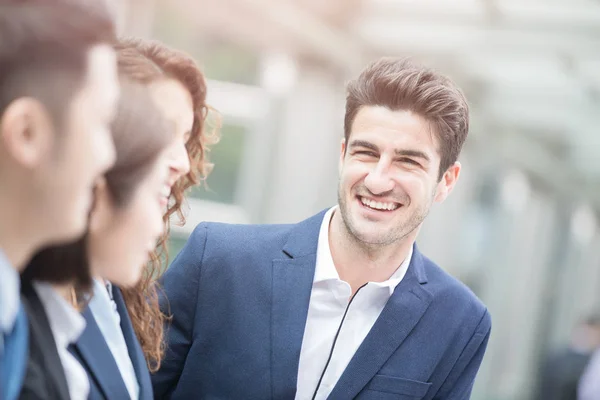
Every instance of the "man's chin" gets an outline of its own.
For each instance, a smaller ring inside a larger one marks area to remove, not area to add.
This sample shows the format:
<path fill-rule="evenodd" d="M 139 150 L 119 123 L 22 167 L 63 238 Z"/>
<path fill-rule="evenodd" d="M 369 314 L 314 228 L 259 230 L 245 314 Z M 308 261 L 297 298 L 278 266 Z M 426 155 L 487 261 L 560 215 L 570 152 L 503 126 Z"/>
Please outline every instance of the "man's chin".
<path fill-rule="evenodd" d="M 63 219 L 60 230 L 54 230 L 51 239 L 50 237 L 48 245 L 59 245 L 75 241 L 81 238 L 86 232 L 88 227 L 87 218 L 81 219 L 72 218 L 71 221 L 65 222 Z"/>
<path fill-rule="evenodd" d="M 381 229 L 375 231 L 372 229 L 366 229 L 359 227 L 355 227 L 357 228 L 351 230 L 352 234 L 357 241 L 365 245 L 372 246 L 378 246 L 385 245 L 390 243 L 390 239 L 389 235 L 384 234 Z"/>

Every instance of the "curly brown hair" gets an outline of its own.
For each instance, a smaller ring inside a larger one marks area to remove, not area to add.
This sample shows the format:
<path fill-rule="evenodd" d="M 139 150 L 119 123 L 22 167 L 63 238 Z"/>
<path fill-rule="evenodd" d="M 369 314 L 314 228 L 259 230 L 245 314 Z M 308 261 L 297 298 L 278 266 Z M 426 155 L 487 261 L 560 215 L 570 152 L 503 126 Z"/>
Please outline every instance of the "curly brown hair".
<path fill-rule="evenodd" d="M 183 52 L 169 48 L 159 42 L 128 38 L 119 41 L 115 46 L 120 74 L 140 83 L 148 84 L 165 79 L 176 79 L 189 91 L 192 99 L 194 119 L 189 138 L 186 144 L 190 162 L 190 172 L 178 180 L 173 187 L 168 209 L 164 216 L 165 232 L 159 242 L 141 279 L 135 287 L 122 289 L 123 296 L 136 334 L 146 358 L 150 372 L 159 370 L 164 350 L 164 324 L 168 317 L 161 312 L 158 299 L 159 289 L 158 280 L 168 265 L 167 241 L 170 230 L 171 215 L 177 214 L 180 224 L 185 224 L 185 217 L 182 210 L 186 190 L 204 181 L 213 167 L 207 157 L 208 146 L 218 141 L 219 118 L 218 113 L 213 129 L 207 129 L 209 112 L 214 111 L 206 102 L 207 87 L 205 77 L 192 58 Z"/>

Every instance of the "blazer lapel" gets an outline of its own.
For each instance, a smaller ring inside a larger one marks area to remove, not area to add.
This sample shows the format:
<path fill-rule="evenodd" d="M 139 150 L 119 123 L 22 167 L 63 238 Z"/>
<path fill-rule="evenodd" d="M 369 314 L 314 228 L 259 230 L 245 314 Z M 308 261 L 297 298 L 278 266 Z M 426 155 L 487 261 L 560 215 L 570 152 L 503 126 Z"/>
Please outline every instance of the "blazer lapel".
<path fill-rule="evenodd" d="M 143 351 L 133 328 L 122 293 L 118 287 L 113 286 L 113 298 L 117 306 L 117 310 L 120 316 L 120 323 L 131 361 L 135 371 L 139 386 L 139 399 L 153 399 L 153 394 L 150 375 Z"/>
<path fill-rule="evenodd" d="M 94 380 L 106 399 L 121 398 L 128 398 L 129 396 L 127 389 L 120 375 L 119 369 L 105 340 L 89 307 L 82 312 L 86 322 L 86 327 L 83 333 L 77 342 L 72 346 L 72 350 L 81 360 L 90 373 L 90 378 Z"/>
<path fill-rule="evenodd" d="M 68 400 L 70 396 L 67 382 L 63 367 L 57 351 L 57 347 L 50 326 L 50 324 L 42 304 L 33 287 L 30 283 L 24 281 L 22 285 L 22 294 L 25 301 L 27 311 L 29 315 L 30 331 L 30 357 L 40 357 L 40 364 L 44 370 L 44 374 L 47 378 L 48 390 L 52 392 L 47 394 L 52 398 Z"/>
<path fill-rule="evenodd" d="M 407 337 L 425 313 L 431 301 L 431 294 L 421 286 L 427 279 L 424 271 L 422 255 L 415 246 L 411 262 L 406 275 L 402 281 L 396 288 L 373 327 L 353 357 L 331 393 L 329 399 L 348 399 L 356 397 Z"/>
<path fill-rule="evenodd" d="M 298 368 L 301 348 L 307 316 L 314 275 L 319 231 L 325 211 L 315 216 L 294 226 L 283 249 L 283 258 L 273 260 L 272 309 L 271 331 L 272 341 L 271 361 L 272 375 L 272 398 L 281 399 L 294 399 L 296 391 Z"/>

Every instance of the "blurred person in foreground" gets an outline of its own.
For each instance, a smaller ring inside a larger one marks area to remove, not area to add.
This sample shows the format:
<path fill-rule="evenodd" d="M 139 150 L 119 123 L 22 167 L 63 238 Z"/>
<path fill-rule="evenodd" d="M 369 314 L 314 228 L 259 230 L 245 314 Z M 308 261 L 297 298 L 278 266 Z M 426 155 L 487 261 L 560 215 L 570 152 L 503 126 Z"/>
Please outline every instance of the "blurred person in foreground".
<path fill-rule="evenodd" d="M 589 322 L 594 331 L 589 334 L 595 334 L 594 340 L 595 339 L 593 351 L 589 357 L 589 360 L 582 374 L 578 387 L 578 400 L 596 400 L 600 399 L 600 314 L 596 314 Z"/>
<path fill-rule="evenodd" d="M 578 384 L 594 350 L 600 346 L 600 315 L 592 315 L 582 320 L 574 327 L 568 347 L 555 351 L 546 358 L 541 370 L 539 388 L 536 399 L 541 400 L 578 400 Z"/>
<path fill-rule="evenodd" d="M 153 379 L 156 398 L 190 399 L 234 398 L 272 399 L 371 399 L 394 398 L 467 400 L 489 339 L 491 320 L 486 307 L 462 284 L 420 253 L 414 243 L 421 226 L 433 203 L 443 202 L 457 183 L 461 167 L 457 160 L 469 128 L 468 104 L 462 92 L 448 79 L 431 70 L 402 59 L 381 59 L 369 65 L 348 87 L 344 126 L 345 136 L 340 148 L 338 205 L 295 225 L 234 225 L 201 223 L 164 276 L 163 308 L 171 314 L 165 359 Z"/>
<path fill-rule="evenodd" d="M 24 375 L 29 344 L 38 341 L 36 311 L 21 304 L 19 274 L 36 251 L 43 246 L 73 240 L 84 232 L 91 203 L 93 182 L 114 162 L 114 148 L 108 127 L 118 98 L 118 87 L 114 52 L 109 45 L 112 39 L 112 24 L 71 5 L 32 0 L 27 2 L 5 1 L 0 4 L 0 305 L 0 399 L 13 400 L 19 393 Z M 47 329 L 43 335 L 51 335 Z"/>
<path fill-rule="evenodd" d="M 207 146 L 216 137 L 205 130 L 205 119 L 208 113 L 206 102 L 206 86 L 203 74 L 189 56 L 158 43 L 134 39 L 124 39 L 115 45 L 120 76 L 145 86 L 157 109 L 147 113 L 150 120 L 155 112 L 161 114 L 169 123 L 166 134 L 172 139 L 164 154 L 168 169 L 168 176 L 161 189 L 162 196 L 161 215 L 168 227 L 156 247 L 156 242 L 152 243 L 153 259 L 142 271 L 137 269 L 142 265 L 124 257 L 129 242 L 144 237 L 143 232 L 127 231 L 119 221 L 115 221 L 115 229 L 92 230 L 88 238 L 92 263 L 94 267 L 93 296 L 83 313 L 87 326 L 71 350 L 81 361 L 90 379 L 90 399 L 153 399 L 150 371 L 154 371 L 160 364 L 163 346 L 163 316 L 158 306 L 156 281 L 167 261 L 161 252 L 167 239 L 169 216 L 181 209 L 184 190 L 205 177 L 209 169 L 206 156 Z M 143 144 L 147 139 L 147 124 L 130 124 L 119 129 L 130 129 L 129 136 Z M 133 267 L 136 275 L 127 280 L 121 275 Z"/>
<path fill-rule="evenodd" d="M 102 295 L 107 296 L 104 278 L 124 287 L 135 285 L 140 278 L 142 270 L 163 230 L 162 216 L 165 199 L 164 188 L 169 176 L 166 150 L 173 140 L 171 126 L 157 109 L 147 87 L 122 80 L 122 92 L 115 120 L 111 126 L 116 152 L 116 162 L 95 187 L 94 205 L 89 217 L 89 226 L 85 235 L 74 243 L 46 248 L 35 255 L 23 273 L 23 286 L 32 288 L 41 296 L 50 289 L 61 292 L 62 298 L 53 301 L 67 304 L 75 288 L 83 304 L 90 298 L 84 297 L 92 292 L 92 285 L 101 283 L 105 293 L 94 291 L 94 297 Z M 84 317 L 77 315 L 78 319 L 69 319 L 67 315 L 56 314 L 46 307 L 50 325 L 57 324 L 69 327 L 69 337 L 55 335 L 58 347 L 58 357 L 65 371 L 66 382 L 69 394 L 51 395 L 44 389 L 53 379 L 54 371 L 60 367 L 50 358 L 33 358 L 30 362 L 21 397 L 25 399 L 50 399 L 61 398 L 82 399 L 95 398 L 94 381 L 88 378 L 85 365 L 78 352 L 65 353 L 69 344 L 87 327 Z M 120 356 L 125 357 L 134 354 L 133 365 L 146 365 L 134 335 L 125 337 L 121 336 Z M 131 324 L 125 314 L 119 321 L 108 299 L 104 310 L 114 326 Z M 95 362 L 102 368 L 116 368 L 115 364 L 101 364 L 111 355 L 102 348 L 94 353 Z M 139 393 L 110 393 L 109 398 L 140 398 Z M 144 377 L 149 382 L 147 371 Z"/>

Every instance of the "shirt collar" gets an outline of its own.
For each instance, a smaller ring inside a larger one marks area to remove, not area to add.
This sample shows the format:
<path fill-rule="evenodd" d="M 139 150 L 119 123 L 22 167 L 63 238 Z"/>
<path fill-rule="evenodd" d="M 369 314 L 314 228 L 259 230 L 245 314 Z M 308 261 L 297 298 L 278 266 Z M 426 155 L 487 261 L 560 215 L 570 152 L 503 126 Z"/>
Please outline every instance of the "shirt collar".
<path fill-rule="evenodd" d="M 60 347 L 66 348 L 71 344 L 76 342 L 85 328 L 86 325 L 84 317 L 57 292 L 49 283 L 44 282 L 34 281 L 33 285 L 45 309 L 56 344 Z"/>
<path fill-rule="evenodd" d="M 333 261 L 329 244 L 329 228 L 332 216 L 337 207 L 338 206 L 334 206 L 325 213 L 319 234 L 317 252 L 315 274 L 313 282 L 315 283 L 330 280 L 339 280 L 339 274 L 338 274 Z"/>
<path fill-rule="evenodd" d="M 116 326 L 119 330 L 120 317 L 116 309 L 116 305 L 112 299 L 112 292 L 113 288 L 111 283 L 98 278 L 93 280 L 93 295 L 88 305 L 95 317 L 103 321 L 111 321 L 116 323 Z"/>
<path fill-rule="evenodd" d="M 99 279 L 93 279 L 93 294 L 91 299 L 88 304 L 89 307 L 92 308 L 92 311 L 106 307 L 110 306 L 110 295 L 108 291 L 108 287 Z"/>
<path fill-rule="evenodd" d="M 0 280 L 0 332 L 7 333 L 12 331 L 18 313 L 20 302 L 20 280 L 18 272 L 13 267 L 1 249 L 0 250 L 0 276 L 2 277 Z"/>
<path fill-rule="evenodd" d="M 315 283 L 330 280 L 338 280 L 340 279 L 331 254 L 331 250 L 329 244 L 329 227 L 333 214 L 338 208 L 338 206 L 334 206 L 327 211 L 324 216 L 319 233 L 316 262 L 315 274 L 313 282 Z M 383 282 L 369 282 L 369 285 L 384 288 L 388 288 L 391 296 L 397 286 L 405 276 L 411 261 L 414 247 L 412 245 L 406 258 L 399 267 L 389 279 Z"/>
<path fill-rule="evenodd" d="M 406 274 L 409 267 L 413 252 L 413 246 L 411 246 L 408 255 L 399 267 L 389 279 L 383 282 L 370 282 L 370 285 L 377 287 L 388 288 L 390 296 L 394 291 L 397 286 L 402 280 Z"/>
<path fill-rule="evenodd" d="M 108 289 L 112 290 L 112 285 L 108 286 L 102 279 L 94 279 L 93 288 L 93 295 L 88 305 L 102 334 L 109 344 L 119 341 L 119 336 L 123 336 L 120 325 L 120 316 L 113 301 L 111 299 L 111 294 L 109 294 Z"/>
<path fill-rule="evenodd" d="M 104 281 L 106 291 L 108 296 L 111 301 L 113 300 L 113 287 L 110 281 Z"/>

